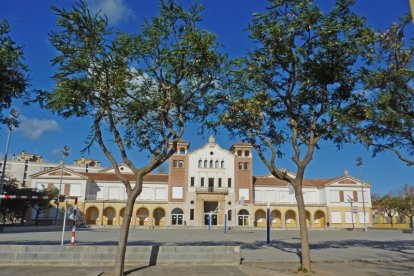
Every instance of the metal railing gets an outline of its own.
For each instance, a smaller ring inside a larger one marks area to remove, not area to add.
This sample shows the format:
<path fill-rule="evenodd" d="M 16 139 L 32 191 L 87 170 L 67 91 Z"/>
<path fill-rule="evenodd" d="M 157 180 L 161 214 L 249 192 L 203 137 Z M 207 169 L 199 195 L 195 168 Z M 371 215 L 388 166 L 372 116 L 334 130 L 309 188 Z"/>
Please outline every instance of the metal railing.
<path fill-rule="evenodd" d="M 228 188 L 222 187 L 200 187 L 196 188 L 196 193 L 207 193 L 224 194 L 228 194 Z"/>

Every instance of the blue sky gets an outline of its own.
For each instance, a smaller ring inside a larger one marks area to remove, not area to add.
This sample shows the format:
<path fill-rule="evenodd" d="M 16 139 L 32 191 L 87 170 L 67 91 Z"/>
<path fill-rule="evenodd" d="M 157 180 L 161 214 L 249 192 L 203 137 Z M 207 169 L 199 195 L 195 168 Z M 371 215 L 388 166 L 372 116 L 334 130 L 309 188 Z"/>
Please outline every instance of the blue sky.
<path fill-rule="evenodd" d="M 57 54 L 48 41 L 48 35 L 55 27 L 56 17 L 50 6 L 69 7 L 75 2 L 67 0 L 43 0 L 39 1 L 23 0 L 0 0 L 0 20 L 7 20 L 11 27 L 11 35 L 18 44 L 24 46 L 25 61 L 30 69 L 30 82 L 33 89 L 51 89 L 54 83 L 51 77 L 54 71 L 49 60 Z M 68 159 L 70 163 L 81 156 L 80 151 L 83 147 L 90 125 L 87 119 L 63 119 L 45 110 L 40 109 L 37 105 L 23 106 L 19 101 L 13 105 L 21 112 L 21 126 L 13 134 L 9 155 L 24 151 L 43 155 L 48 161 L 56 161 L 60 159 L 59 149 L 66 145 L 72 149 Z M 360 155 L 364 157 L 364 166 L 362 170 L 362 178 L 373 185 L 373 191 L 377 193 L 385 193 L 396 190 L 404 184 L 414 184 L 414 168 L 406 166 L 390 153 L 382 154 L 375 158 L 364 148 L 358 145 L 345 145 L 339 152 L 333 144 L 323 143 L 320 150 L 315 153 L 314 158 L 307 170 L 306 177 L 312 178 L 340 176 L 346 168 L 356 177 L 361 177 L 361 172 L 355 167 L 355 158 Z M 199 0 L 205 7 L 201 27 L 217 34 L 219 43 L 223 45 L 223 50 L 233 57 L 240 57 L 251 45 L 245 30 L 252 17 L 252 13 L 264 11 L 267 1 L 263 0 Z M 158 0 L 87 0 L 93 9 L 105 11 L 114 29 L 126 32 L 138 32 L 144 19 L 158 14 Z M 409 0 L 357 0 L 354 10 L 360 15 L 364 15 L 373 28 L 384 30 L 399 17 L 409 12 Z M 201 146 L 206 142 L 210 133 L 206 133 L 202 136 L 198 135 L 192 126 L 187 131 L 183 138 L 191 142 L 191 150 Z M 229 148 L 237 139 L 230 138 L 224 131 L 217 135 L 216 140 L 222 147 Z M 108 164 L 98 147 L 94 146 L 89 154 L 84 156 L 102 160 L 105 166 Z M 260 175 L 268 172 L 255 155 L 254 174 Z M 4 147 L 7 133 L 4 127 L 0 131 L 0 154 L 4 155 Z M 295 169 L 288 154 L 280 163 L 281 167 Z M 333 6 L 334 0 L 318 0 L 322 7 L 328 9 Z M 177 1 L 187 6 L 195 1 Z M 136 152 L 136 160 L 141 159 Z"/>

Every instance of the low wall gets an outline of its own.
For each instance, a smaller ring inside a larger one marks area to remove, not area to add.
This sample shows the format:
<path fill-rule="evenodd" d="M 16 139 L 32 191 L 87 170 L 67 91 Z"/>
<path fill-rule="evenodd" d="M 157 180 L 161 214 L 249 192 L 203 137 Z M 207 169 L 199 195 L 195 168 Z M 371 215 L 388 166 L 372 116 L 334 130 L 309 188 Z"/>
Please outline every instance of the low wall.
<path fill-rule="evenodd" d="M 62 225 L 44 226 L 36 226 L 32 225 L 28 226 L 27 225 L 23 226 L 11 226 L 7 225 L 9 226 L 0 226 L 0 232 L 7 233 L 29 232 L 47 232 L 62 231 Z M 64 229 L 68 230 L 72 229 L 72 226 L 69 222 Z"/>
<path fill-rule="evenodd" d="M 82 245 L 73 247 L 67 246 L 33 245 L 0 245 L 0 265 L 74 265 L 78 266 L 99 265 L 110 266 L 114 265 L 117 250 L 117 246 L 88 246 Z M 195 264 L 211 263 L 220 264 L 240 264 L 240 246 L 128 246 L 126 251 L 125 264 L 130 265 L 182 264 L 190 263 Z"/>

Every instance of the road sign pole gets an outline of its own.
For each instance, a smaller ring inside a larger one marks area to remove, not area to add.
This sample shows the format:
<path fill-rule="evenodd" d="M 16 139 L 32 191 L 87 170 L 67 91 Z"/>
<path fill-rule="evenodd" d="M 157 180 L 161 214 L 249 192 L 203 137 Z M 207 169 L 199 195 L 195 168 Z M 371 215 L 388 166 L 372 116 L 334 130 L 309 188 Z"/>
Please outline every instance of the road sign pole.
<path fill-rule="evenodd" d="M 67 209 L 67 199 L 65 202 L 65 208 L 64 217 L 62 230 L 61 241 L 61 246 L 63 246 L 64 242 L 64 234 L 66 225 Z"/>
<path fill-rule="evenodd" d="M 73 215 L 72 232 L 71 241 L 70 246 L 74 246 L 75 244 L 76 227 L 77 219 L 77 204 L 78 198 L 75 198 L 75 202 L 73 210 Z"/>

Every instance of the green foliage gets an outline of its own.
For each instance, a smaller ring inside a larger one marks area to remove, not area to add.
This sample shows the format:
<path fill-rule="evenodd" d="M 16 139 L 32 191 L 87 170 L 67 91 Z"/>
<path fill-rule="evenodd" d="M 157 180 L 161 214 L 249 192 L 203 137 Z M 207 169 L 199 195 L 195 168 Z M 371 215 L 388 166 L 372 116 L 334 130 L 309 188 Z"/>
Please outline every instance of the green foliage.
<path fill-rule="evenodd" d="M 55 76 L 56 86 L 50 93 L 43 91 L 40 95 L 47 108 L 65 117 L 86 117 L 91 118 L 92 124 L 86 150 L 96 141 L 112 165 L 119 180 L 125 185 L 127 196 L 125 215 L 130 217 L 135 200 L 141 192 L 143 176 L 155 169 L 168 159 L 174 152 L 188 122 L 196 121 L 204 122 L 215 105 L 212 96 L 224 70 L 225 57 L 218 52 L 218 46 L 214 35 L 198 27 L 202 6 L 192 6 L 188 12 L 171 0 L 161 0 L 160 5 L 160 15 L 145 21 L 139 34 L 114 33 L 109 29 L 106 16 L 99 14 L 91 14 L 86 3 L 81 1 L 74 5 L 70 11 L 53 7 L 58 17 L 58 26 L 62 29 L 50 34 L 50 41 L 59 54 L 52 60 L 57 69 Z M 123 275 L 123 265 L 130 221 L 125 219 L 121 229 L 119 248 L 115 268 L 115 275 Z M 152 156 L 142 168 L 137 168 L 130 158 L 132 150 L 144 151 Z M 129 167 L 135 176 L 135 187 L 119 170 L 117 155 L 121 157 L 123 162 Z M 108 149 L 108 143 L 116 143 L 115 148 Z"/>
<path fill-rule="evenodd" d="M 215 89 L 223 69 L 224 56 L 218 53 L 214 35 L 197 27 L 200 17 L 201 6 L 193 6 L 188 12 L 172 1 L 161 1 L 161 9 L 160 16 L 146 20 L 139 34 L 114 33 L 108 27 L 107 18 L 102 14 L 92 15 L 85 2 L 81 1 L 69 11 L 54 7 L 61 30 L 50 34 L 50 41 L 60 54 L 52 60 L 57 67 L 55 90 L 43 93 L 46 107 L 67 118 L 72 116 L 92 118 L 93 124 L 88 145 L 96 141 L 100 144 L 103 151 L 107 153 L 102 137 L 103 133 L 101 125 L 109 124 L 109 132 L 113 137 L 126 164 L 135 172 L 133 164 L 127 161 L 127 148 L 149 151 L 155 160 L 161 156 L 158 166 L 170 152 L 169 143 L 178 141 L 182 134 L 186 122 L 203 120 L 209 114 L 212 107 L 211 92 Z M 108 157 L 115 166 L 114 158 Z"/>
<path fill-rule="evenodd" d="M 325 14 L 310 0 L 295 0 L 291 1 L 275 0 L 270 2 L 266 13 L 254 15 L 253 23 L 249 26 L 250 36 L 256 46 L 247 57 L 235 61 L 231 79 L 228 88 L 231 92 L 222 97 L 227 106 L 221 120 L 229 131 L 242 137 L 253 145 L 270 170 L 279 177 L 295 182 L 275 166 L 276 158 L 281 156 L 280 146 L 285 143 L 290 143 L 294 151 L 292 159 L 298 167 L 305 167 L 312 158 L 313 150 L 321 140 L 333 140 L 339 144 L 343 141 L 343 130 L 339 126 L 345 114 L 352 118 L 363 116 L 362 104 L 365 100 L 361 93 L 356 92 L 360 78 L 358 65 L 370 59 L 372 54 L 371 50 L 374 34 L 367 26 L 364 19 L 353 13 L 350 8 L 353 1 L 343 0 L 337 1 L 336 8 Z M 264 151 L 270 149 L 271 155 L 267 160 Z"/>
<path fill-rule="evenodd" d="M 410 218 L 410 226 L 413 230 L 414 224 L 413 226 L 414 208 L 414 186 L 412 185 L 405 185 L 402 190 L 401 199 L 402 197 L 402 199 L 399 206 L 398 207 L 398 212 Z"/>
<path fill-rule="evenodd" d="M 414 44 L 412 40 L 408 42 L 405 35 L 405 30 L 408 24 L 411 24 L 411 17 L 408 16 L 393 24 L 386 32 L 377 35 L 377 47 L 378 51 L 372 66 L 368 67 L 364 70 L 364 79 L 365 89 L 369 91 L 369 95 L 370 101 L 366 108 L 364 119 L 359 126 L 359 128 L 355 131 L 360 141 L 373 149 L 374 155 L 385 150 L 390 150 L 396 154 L 400 159 L 408 165 L 414 165 L 414 161 L 412 157 L 414 153 L 413 131 L 414 125 L 414 89 L 413 85 L 414 73 L 412 69 L 413 59 Z"/>
<path fill-rule="evenodd" d="M 28 85 L 26 73 L 27 73 L 27 68 L 23 61 L 23 52 L 21 47 L 15 45 L 15 43 L 9 35 L 10 29 L 8 23 L 5 21 L 0 22 L 0 124 L 7 123 L 7 118 L 4 119 L 3 110 L 10 107 L 13 100 L 14 99 L 22 97 Z"/>
<path fill-rule="evenodd" d="M 325 13 L 311 0 L 271 0 L 265 14 L 255 14 L 252 24 L 248 27 L 255 47 L 247 56 L 234 62 L 227 88 L 229 92 L 220 97 L 225 106 L 221 119 L 222 124 L 233 134 L 252 144 L 261 159 L 273 176 L 291 183 L 295 191 L 295 195 L 298 206 L 301 237 L 301 271 L 311 271 L 310 254 L 302 186 L 305 170 L 321 140 L 332 140 L 338 144 L 342 143 L 344 139 L 343 130 L 340 126 L 346 115 L 350 118 L 360 118 L 363 114 L 364 96 L 356 91 L 360 80 L 359 64 L 372 58 L 370 47 L 373 40 L 373 32 L 366 25 L 365 20 L 352 12 L 350 8 L 354 1 L 348 0 L 338 0 L 335 7 L 332 11 Z M 277 158 L 282 156 L 281 146 L 288 143 L 293 147 L 292 159 L 297 169 L 294 178 L 276 164 Z"/>
<path fill-rule="evenodd" d="M 2 218 L 3 224 L 8 218 L 12 223 L 15 221 L 20 219 L 20 222 L 23 223 L 26 217 L 27 211 L 30 206 L 29 201 L 25 199 L 5 199 L 1 201 L 0 210 L 0 214 Z M 33 190 L 29 188 L 19 188 L 16 179 L 7 179 L 4 183 L 4 193 L 11 195 L 21 195 L 19 196 L 28 195 L 32 195 Z"/>
<path fill-rule="evenodd" d="M 391 224 L 392 226 L 393 224 L 393 217 L 399 214 L 403 205 L 404 205 L 404 199 L 401 197 L 395 196 L 391 194 L 389 194 L 382 197 L 377 198 L 373 200 L 373 204 L 378 211 L 383 214 L 388 216 L 390 218 Z"/>
<path fill-rule="evenodd" d="M 31 194 L 32 196 L 43 197 L 48 197 L 48 199 L 42 199 L 44 198 L 36 199 L 31 199 L 28 201 L 30 205 L 30 206 L 35 212 L 35 225 L 37 225 L 40 214 L 44 213 L 49 209 L 50 209 L 55 206 L 56 202 L 55 198 L 59 196 L 59 190 L 55 187 L 48 187 L 50 188 L 38 189 L 32 189 Z"/>

